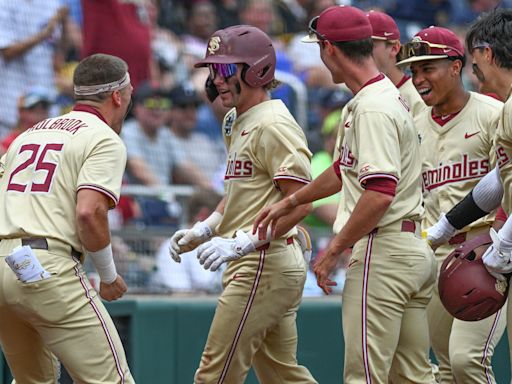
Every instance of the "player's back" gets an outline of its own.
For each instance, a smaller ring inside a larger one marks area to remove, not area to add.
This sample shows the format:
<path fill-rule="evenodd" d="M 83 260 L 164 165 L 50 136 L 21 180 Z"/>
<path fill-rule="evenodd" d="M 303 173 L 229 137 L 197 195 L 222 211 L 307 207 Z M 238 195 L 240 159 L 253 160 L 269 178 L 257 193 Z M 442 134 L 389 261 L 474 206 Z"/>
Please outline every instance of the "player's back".
<path fill-rule="evenodd" d="M 4 174 L 0 181 L 0 238 L 37 237 L 46 237 L 58 239 L 69 244 L 77 250 L 81 249 L 75 225 L 77 194 L 79 189 L 86 188 L 100 191 L 109 197 L 112 206 L 117 203 L 122 174 L 126 161 L 126 153 L 122 141 L 110 127 L 93 113 L 82 111 L 73 111 L 65 115 L 41 121 L 19 136 L 11 145 L 3 159 Z"/>

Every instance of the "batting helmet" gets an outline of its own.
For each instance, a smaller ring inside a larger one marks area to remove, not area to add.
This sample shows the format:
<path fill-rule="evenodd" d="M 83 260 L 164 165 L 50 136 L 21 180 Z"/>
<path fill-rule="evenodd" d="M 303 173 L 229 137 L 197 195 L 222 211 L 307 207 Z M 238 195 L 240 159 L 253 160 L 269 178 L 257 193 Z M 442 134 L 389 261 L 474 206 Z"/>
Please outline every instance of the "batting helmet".
<path fill-rule="evenodd" d="M 463 243 L 446 258 L 441 267 L 438 286 L 440 299 L 448 312 L 457 319 L 468 321 L 477 321 L 490 316 L 498 311 L 506 302 L 509 288 L 508 281 L 500 281 L 488 273 L 481 258 L 486 249 L 492 244 L 491 237 L 487 234 L 473 238 Z"/>
<path fill-rule="evenodd" d="M 245 25 L 236 25 L 217 31 L 211 36 L 206 50 L 205 59 L 195 64 L 195 67 L 204 67 L 210 64 L 218 63 L 223 64 L 229 64 L 242 63 L 248 65 L 242 74 L 243 80 L 249 85 L 253 87 L 258 87 L 263 86 L 271 82 L 274 78 L 276 62 L 276 54 L 271 39 L 262 31 L 256 27 Z"/>

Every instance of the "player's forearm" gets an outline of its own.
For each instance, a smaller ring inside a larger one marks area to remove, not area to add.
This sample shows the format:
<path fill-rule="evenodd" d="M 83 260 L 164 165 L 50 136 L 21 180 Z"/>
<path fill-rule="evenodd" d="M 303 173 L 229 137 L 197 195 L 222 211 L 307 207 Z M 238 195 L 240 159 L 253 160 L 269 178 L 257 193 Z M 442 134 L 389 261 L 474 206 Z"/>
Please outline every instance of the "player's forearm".
<path fill-rule="evenodd" d="M 303 204 L 308 204 L 321 199 L 332 195 L 340 191 L 343 184 L 334 171 L 333 167 L 329 167 L 321 174 L 310 183 L 297 191 L 293 195 L 293 197 L 288 197 L 293 200 L 292 202 L 292 206 Z"/>
<path fill-rule="evenodd" d="M 361 196 L 347 222 L 340 232 L 336 235 L 334 240 L 340 252 L 354 245 L 357 241 L 377 227 L 379 222 L 389 207 L 393 199 L 393 196 L 370 190 L 365 190 Z"/>
<path fill-rule="evenodd" d="M 304 204 L 297 207 L 289 214 L 279 219 L 276 226 L 276 230 L 275 237 L 278 238 L 285 234 L 296 225 L 303 220 L 306 216 L 312 212 L 312 204 Z"/>

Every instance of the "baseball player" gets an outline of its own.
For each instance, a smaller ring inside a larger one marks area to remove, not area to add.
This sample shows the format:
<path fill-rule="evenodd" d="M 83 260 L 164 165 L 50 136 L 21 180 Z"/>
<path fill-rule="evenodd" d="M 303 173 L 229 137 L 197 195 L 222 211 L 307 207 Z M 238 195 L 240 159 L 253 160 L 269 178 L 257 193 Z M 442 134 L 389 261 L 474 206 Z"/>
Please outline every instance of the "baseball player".
<path fill-rule="evenodd" d="M 270 223 L 274 227 L 277 218 L 284 216 L 294 208 L 331 194 L 341 189 L 341 198 L 344 208 L 341 214 L 341 228 L 332 240 L 324 257 L 316 261 L 314 268 L 318 284 L 328 294 L 331 290 L 332 282 L 329 278 L 337 263 L 343 250 L 353 247 L 343 294 L 343 324 L 345 343 L 344 383 L 432 383 L 434 379 L 428 359 L 429 346 L 426 309 L 435 279 L 435 259 L 421 237 L 420 224 L 423 214 L 420 172 L 421 168 L 418 138 L 407 104 L 391 81 L 380 73 L 372 57 L 372 28 L 367 16 L 359 9 L 347 6 L 335 6 L 329 8 L 310 21 L 309 36 L 302 41 L 319 43 L 321 59 L 331 72 L 334 83 L 345 83 L 355 96 L 348 104 L 348 113 L 343 124 L 345 131 L 339 160 L 311 183 L 280 202 L 263 210 L 252 227 L 264 236 Z"/>
<path fill-rule="evenodd" d="M 406 56 L 398 65 L 410 65 L 414 85 L 428 107 L 415 116 L 414 121 L 421 138 L 420 150 L 422 162 L 422 176 L 426 215 L 423 223 L 424 227 L 431 227 L 441 215 L 468 193 L 489 170 L 493 161 L 493 140 L 502 106 L 501 102 L 488 96 L 465 91 L 460 72 L 465 64 L 464 47 L 456 35 L 449 29 L 438 27 L 429 27 L 418 32 L 409 44 L 403 45 Z M 491 362 L 494 348 L 504 332 L 506 318 L 500 311 L 495 315 L 480 321 L 468 322 L 455 319 L 446 311 L 440 300 L 436 283 L 433 297 L 427 308 L 431 345 L 439 364 L 440 383 L 495 383 Z M 494 220 L 494 215 L 488 215 L 466 227 L 463 232 L 449 240 L 448 244 L 438 248 L 435 253 L 439 269 L 445 258 L 463 242 L 488 231 Z"/>
<path fill-rule="evenodd" d="M 118 135 L 130 104 L 132 89 L 126 63 L 115 56 L 98 54 L 86 58 L 78 64 L 73 77 L 76 105 L 70 113 L 38 122 L 15 139 L 1 160 L 0 199 L 0 341 L 8 364 L 17 383 L 57 383 L 58 375 L 53 356 L 60 360 L 76 383 L 133 383 L 121 342 L 110 316 L 83 271 L 81 261 L 84 255 L 91 257 L 101 279 L 99 295 L 108 302 L 119 298 L 128 290 L 124 281 L 115 271 L 106 212 L 118 202 L 127 151 Z"/>
<path fill-rule="evenodd" d="M 306 265 L 297 237 L 296 224 L 311 211 L 311 206 L 297 207 L 289 218 L 280 223 L 275 237 L 266 236 L 261 240 L 251 233 L 252 223 L 261 209 L 290 195 L 310 181 L 310 152 L 303 132 L 281 100 L 271 100 L 267 91 L 275 85 L 274 74 L 276 60 L 275 51 L 269 36 L 253 26 L 239 25 L 216 31 L 209 39 L 205 59 L 197 63 L 195 67 L 206 67 L 211 71 L 205 86 L 211 102 L 218 96 L 224 106 L 233 108 L 225 116 L 222 128 L 228 152 L 228 159 L 225 177 L 225 196 L 213 214 L 203 222 L 198 222 L 190 229 L 176 232 L 171 239 L 170 253 L 174 260 L 179 261 L 179 254 L 201 244 L 197 250 L 199 261 L 205 268 L 214 271 L 222 264 L 228 262 L 223 277 L 224 291 L 220 297 L 200 364 L 195 376 L 195 383 L 237 384 L 243 383 L 251 365 L 261 383 L 317 383 L 307 369 L 296 363 L 297 336 L 295 320 L 306 276 Z"/>
<path fill-rule="evenodd" d="M 466 45 L 473 58 L 473 70 L 481 83 L 482 91 L 495 93 L 505 102 L 500 117 L 494 143 L 497 166 L 479 181 L 477 185 L 464 198 L 427 230 L 427 240 L 435 247 L 448 241 L 458 231 L 491 212 L 501 204 L 505 212 L 509 217 L 499 232 L 491 228 L 490 233 L 493 243 L 482 257 L 489 272 L 499 280 L 505 280 L 504 274 L 512 272 L 511 256 L 512 252 L 512 221 L 510 217 L 512 210 L 512 196 L 511 192 L 512 174 L 512 165 L 510 160 L 512 155 L 512 128 L 511 124 L 512 102 L 510 95 L 512 80 L 512 38 L 512 10 L 497 9 L 485 15 L 472 25 L 466 36 Z M 507 326 L 511 328 L 512 308 L 509 297 L 507 309 Z M 509 346 L 512 340 L 509 333 Z"/>
<path fill-rule="evenodd" d="M 392 17 L 382 12 L 371 10 L 366 14 L 372 27 L 373 52 L 373 56 L 378 69 L 388 77 L 393 82 L 409 105 L 413 116 L 417 115 L 425 107 L 424 103 L 412 82 L 412 78 L 404 73 L 402 69 L 396 65 L 399 56 L 401 51 L 400 34 L 398 27 Z"/>

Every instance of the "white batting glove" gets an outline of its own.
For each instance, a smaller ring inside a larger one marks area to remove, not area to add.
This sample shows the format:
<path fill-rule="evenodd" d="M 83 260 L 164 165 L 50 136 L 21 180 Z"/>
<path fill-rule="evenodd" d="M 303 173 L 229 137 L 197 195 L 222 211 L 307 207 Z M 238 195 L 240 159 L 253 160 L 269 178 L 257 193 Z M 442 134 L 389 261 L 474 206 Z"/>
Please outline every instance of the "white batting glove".
<path fill-rule="evenodd" d="M 199 245 L 210 239 L 213 235 L 213 230 L 204 222 L 198 222 L 191 228 L 176 231 L 171 238 L 169 249 L 169 253 L 173 260 L 179 263 L 181 260 L 180 253 L 188 252 L 194 249 Z"/>
<path fill-rule="evenodd" d="M 485 252 L 482 257 L 484 264 L 489 273 L 499 280 L 503 281 L 507 279 L 503 275 L 512 272 L 512 265 L 511 261 L 512 249 L 512 243 L 501 238 L 500 233 L 496 232 L 494 228 L 490 228 L 490 235 L 493 242 L 491 246 Z"/>
<path fill-rule="evenodd" d="M 312 244 L 310 236 L 307 230 L 301 226 L 297 226 L 298 233 L 297 234 L 297 240 L 300 246 L 305 260 L 307 265 L 309 265 L 312 255 Z"/>
<path fill-rule="evenodd" d="M 198 252 L 197 256 L 201 265 L 203 265 L 206 270 L 215 271 L 224 263 L 229 261 L 236 260 L 249 253 L 255 251 L 256 247 L 252 240 L 245 232 L 238 230 L 234 239 L 228 239 L 219 237 L 215 237 L 206 243 L 199 246 L 197 252 Z"/>
<path fill-rule="evenodd" d="M 435 250 L 438 247 L 443 244 L 448 242 L 450 238 L 454 235 L 457 229 L 452 226 L 446 218 L 444 212 L 440 217 L 438 221 L 432 226 L 426 229 L 425 233 L 423 234 L 431 248 Z"/>

